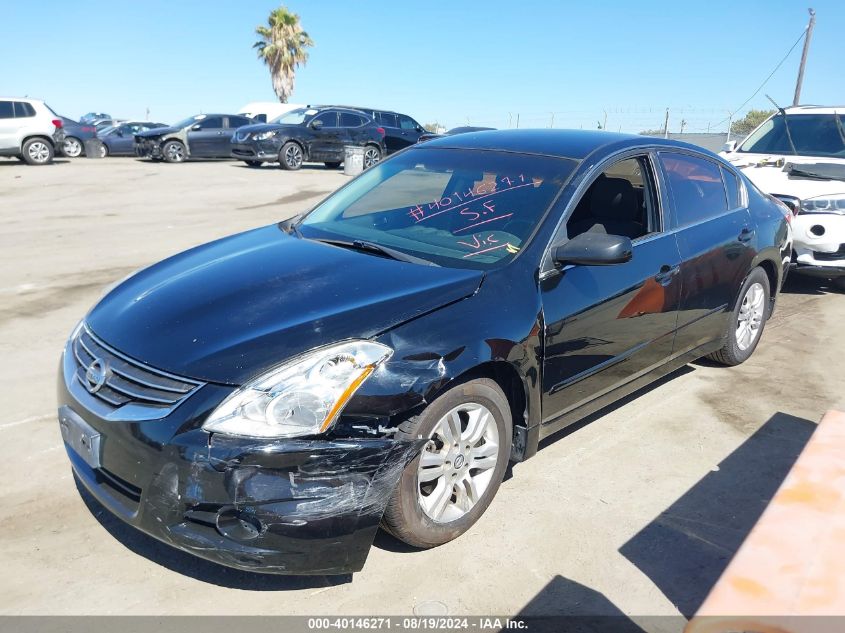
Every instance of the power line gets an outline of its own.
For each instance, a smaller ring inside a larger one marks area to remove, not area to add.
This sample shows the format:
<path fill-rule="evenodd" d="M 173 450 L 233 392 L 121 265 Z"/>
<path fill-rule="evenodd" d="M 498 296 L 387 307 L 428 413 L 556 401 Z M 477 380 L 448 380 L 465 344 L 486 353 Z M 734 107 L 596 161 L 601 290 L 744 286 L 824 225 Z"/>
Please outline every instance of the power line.
<path fill-rule="evenodd" d="M 786 54 L 777 65 L 774 69 L 754 92 L 742 105 L 737 108 L 727 117 L 715 124 L 716 127 L 729 120 L 754 98 L 777 71 L 786 60 L 798 44 L 805 36 L 807 29 L 805 26 L 798 38 L 794 43 Z"/>

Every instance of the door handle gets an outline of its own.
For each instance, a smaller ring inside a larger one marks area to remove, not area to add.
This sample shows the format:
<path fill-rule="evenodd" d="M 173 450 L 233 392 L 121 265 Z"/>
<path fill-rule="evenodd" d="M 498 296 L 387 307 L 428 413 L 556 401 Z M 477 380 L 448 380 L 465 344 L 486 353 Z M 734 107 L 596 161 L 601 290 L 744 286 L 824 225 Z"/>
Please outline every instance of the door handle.
<path fill-rule="evenodd" d="M 746 243 L 752 240 L 755 234 L 755 231 L 746 227 L 747 228 L 743 228 L 740 234 L 737 239 L 740 243 Z"/>
<path fill-rule="evenodd" d="M 680 270 L 680 266 L 675 266 L 663 265 L 653 279 L 662 286 L 668 286 L 672 279 Z"/>

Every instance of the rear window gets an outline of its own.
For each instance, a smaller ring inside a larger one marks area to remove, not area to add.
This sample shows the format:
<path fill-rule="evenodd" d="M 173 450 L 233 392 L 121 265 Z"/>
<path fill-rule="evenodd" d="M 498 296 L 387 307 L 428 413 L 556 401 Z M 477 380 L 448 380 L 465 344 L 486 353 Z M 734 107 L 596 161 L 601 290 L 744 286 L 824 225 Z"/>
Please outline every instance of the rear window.
<path fill-rule="evenodd" d="M 659 156 L 674 199 L 676 220 L 679 227 L 697 223 L 721 215 L 727 211 L 727 200 L 725 187 L 723 183 L 720 166 L 711 161 L 691 155 L 661 152 Z"/>

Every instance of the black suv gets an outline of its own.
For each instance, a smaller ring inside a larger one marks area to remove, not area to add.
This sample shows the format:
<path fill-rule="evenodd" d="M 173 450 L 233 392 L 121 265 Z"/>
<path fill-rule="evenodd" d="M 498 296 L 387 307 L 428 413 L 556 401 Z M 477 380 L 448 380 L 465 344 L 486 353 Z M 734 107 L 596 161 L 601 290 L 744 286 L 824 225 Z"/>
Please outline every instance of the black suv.
<path fill-rule="evenodd" d="M 298 170 L 304 162 L 324 162 L 328 168 L 338 168 L 344 159 L 344 147 L 349 145 L 365 147 L 364 167 L 368 168 L 376 164 L 385 153 L 385 131 L 362 111 L 349 108 L 329 106 L 315 106 L 295 109 L 280 116 L 269 123 L 248 125 L 237 130 L 231 141 L 231 156 L 244 161 L 251 166 L 259 166 L 264 162 L 279 162 L 283 169 Z"/>
<path fill-rule="evenodd" d="M 427 131 L 416 121 L 407 115 L 391 111 L 377 110 L 369 108 L 357 108 L 373 118 L 375 122 L 385 130 L 385 143 L 387 155 L 414 144 L 418 142 L 419 136 Z"/>

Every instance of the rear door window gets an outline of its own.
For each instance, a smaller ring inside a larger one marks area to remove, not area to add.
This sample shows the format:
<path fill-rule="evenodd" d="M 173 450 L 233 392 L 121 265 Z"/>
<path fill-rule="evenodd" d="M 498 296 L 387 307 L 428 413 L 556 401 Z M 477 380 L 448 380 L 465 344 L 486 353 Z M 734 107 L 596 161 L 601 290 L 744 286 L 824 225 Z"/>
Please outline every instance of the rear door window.
<path fill-rule="evenodd" d="M 340 127 L 359 127 L 365 123 L 366 119 L 362 116 L 353 113 L 345 112 L 340 112 Z"/>
<path fill-rule="evenodd" d="M 401 129 L 406 130 L 417 130 L 417 124 L 414 120 L 409 117 L 405 115 L 399 115 L 399 121 Z"/>
<path fill-rule="evenodd" d="M 681 227 L 701 222 L 725 213 L 728 209 L 726 192 L 719 165 L 709 160 L 690 155 L 662 151 L 659 155 L 662 167 L 670 188 L 674 200 L 676 226 Z"/>
<path fill-rule="evenodd" d="M 736 174 L 723 166 L 722 169 L 722 173 L 727 194 L 728 206 L 730 210 L 741 208 L 743 204 L 740 181 Z"/>
<path fill-rule="evenodd" d="M 0 119 L 7 119 L 14 118 L 14 111 L 13 102 L 9 101 L 0 101 Z"/>
<path fill-rule="evenodd" d="M 228 128 L 238 128 L 250 124 L 250 120 L 246 117 L 234 116 L 230 116 L 228 119 Z"/>

